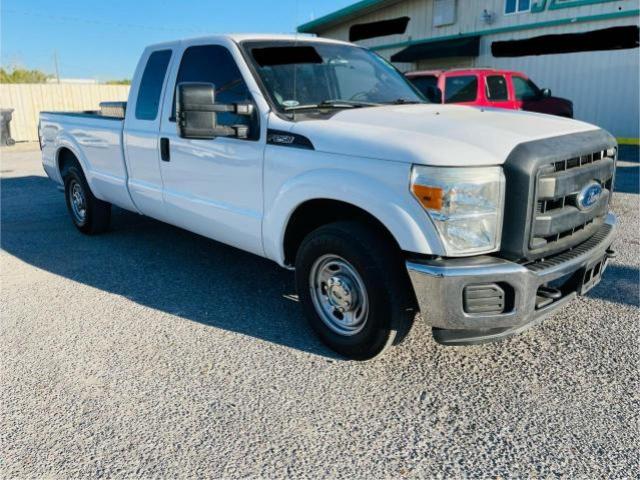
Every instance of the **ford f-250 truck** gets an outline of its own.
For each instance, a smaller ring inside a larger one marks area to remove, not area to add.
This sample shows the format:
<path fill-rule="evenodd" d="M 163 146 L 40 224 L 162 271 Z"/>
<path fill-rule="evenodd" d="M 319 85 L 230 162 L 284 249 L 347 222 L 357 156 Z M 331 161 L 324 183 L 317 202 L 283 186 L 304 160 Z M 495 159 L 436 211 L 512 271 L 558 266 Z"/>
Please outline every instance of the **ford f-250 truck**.
<path fill-rule="evenodd" d="M 616 217 L 608 212 L 615 169 L 617 145 L 610 134 L 587 123 L 539 114 L 428 103 L 390 63 L 366 49 L 344 42 L 289 36 L 225 35 L 153 45 L 144 51 L 133 79 L 128 102 L 107 112 L 42 113 L 39 127 L 44 169 L 51 179 L 63 186 L 70 216 L 79 231 L 92 235 L 108 229 L 111 205 L 143 214 L 270 259 L 295 271 L 299 300 L 312 327 L 326 344 L 344 356 L 361 360 L 374 357 L 404 338 L 419 309 L 440 344 L 461 345 L 500 339 L 527 328 L 597 284 L 612 252 Z"/>

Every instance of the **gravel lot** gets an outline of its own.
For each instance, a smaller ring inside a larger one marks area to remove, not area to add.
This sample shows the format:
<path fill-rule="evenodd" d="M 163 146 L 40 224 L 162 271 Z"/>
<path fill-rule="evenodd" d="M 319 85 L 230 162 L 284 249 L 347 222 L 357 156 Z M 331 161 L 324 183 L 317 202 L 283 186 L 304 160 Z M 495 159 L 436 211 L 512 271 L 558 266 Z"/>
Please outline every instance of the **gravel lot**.
<path fill-rule="evenodd" d="M 638 162 L 621 162 L 613 208 L 622 220 L 617 255 L 601 285 L 531 331 L 500 343 L 463 348 L 437 346 L 421 322 L 416 323 L 406 342 L 376 362 L 360 363 L 338 359 L 315 339 L 294 302 L 286 297 L 294 292 L 292 274 L 265 260 L 119 209 L 114 212 L 112 232 L 91 239 L 78 233 L 67 216 L 63 196 L 43 174 L 38 151 L 2 149 L 1 315 L 0 446 L 0 478 L 138 477 L 308 477 L 365 478 L 566 476 L 571 478 L 640 477 L 639 432 L 639 322 L 638 285 L 640 263 Z"/>

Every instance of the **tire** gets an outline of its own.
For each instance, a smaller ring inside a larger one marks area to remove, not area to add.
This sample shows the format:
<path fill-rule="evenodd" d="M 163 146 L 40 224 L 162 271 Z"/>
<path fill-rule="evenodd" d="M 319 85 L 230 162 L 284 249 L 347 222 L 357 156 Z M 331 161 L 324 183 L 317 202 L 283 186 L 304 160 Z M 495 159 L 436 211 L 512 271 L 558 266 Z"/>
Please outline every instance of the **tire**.
<path fill-rule="evenodd" d="M 68 211 L 74 224 L 79 231 L 85 234 L 91 235 L 101 233 L 107 230 L 109 227 L 111 215 L 111 204 L 98 199 L 92 194 L 84 175 L 78 164 L 74 162 L 66 168 L 63 173 L 65 199 Z"/>
<path fill-rule="evenodd" d="M 325 225 L 312 232 L 303 241 L 296 255 L 296 285 L 302 308 L 312 328 L 326 345 L 344 357 L 357 360 L 369 360 L 381 355 L 390 345 L 400 342 L 408 332 L 416 312 L 415 301 L 401 254 L 396 245 L 377 229 L 362 222 L 345 221 Z"/>

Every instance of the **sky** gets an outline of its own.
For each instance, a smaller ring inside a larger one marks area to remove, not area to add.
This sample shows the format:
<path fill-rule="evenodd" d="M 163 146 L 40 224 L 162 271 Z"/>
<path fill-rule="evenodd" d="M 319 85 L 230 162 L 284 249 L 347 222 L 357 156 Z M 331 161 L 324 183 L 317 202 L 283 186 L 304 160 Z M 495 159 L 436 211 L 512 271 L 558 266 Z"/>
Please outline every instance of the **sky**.
<path fill-rule="evenodd" d="M 355 0 L 226 0 L 103 0 L 1 0 L 0 13 L 0 62 L 3 67 L 15 66 L 55 73 L 54 55 L 58 60 L 60 78 L 94 78 L 102 81 L 131 78 L 140 54 L 146 45 L 162 41 L 219 33 L 293 33 L 298 25 L 319 17 L 355 2 Z"/>

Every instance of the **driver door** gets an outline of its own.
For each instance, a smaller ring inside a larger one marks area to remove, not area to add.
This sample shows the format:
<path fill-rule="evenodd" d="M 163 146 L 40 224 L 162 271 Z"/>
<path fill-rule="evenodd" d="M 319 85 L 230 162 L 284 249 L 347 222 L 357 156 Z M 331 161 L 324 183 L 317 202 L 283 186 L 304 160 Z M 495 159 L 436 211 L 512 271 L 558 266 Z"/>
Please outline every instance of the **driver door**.
<path fill-rule="evenodd" d="M 231 113 L 218 114 L 218 123 L 222 125 L 248 124 L 250 129 L 249 138 L 217 137 L 213 139 L 186 139 L 178 136 L 175 120 L 175 88 L 179 82 L 205 82 L 214 84 L 216 88 L 216 101 L 220 103 L 241 103 L 254 102 L 233 56 L 226 46 L 214 44 L 193 45 L 185 49 L 172 83 L 168 85 L 160 132 L 161 171 L 163 186 L 163 196 L 167 221 L 183 228 L 257 254 L 262 254 L 261 224 L 263 211 L 262 200 L 262 163 L 265 144 L 260 138 L 259 119 L 257 107 L 252 117 L 244 117 Z"/>

